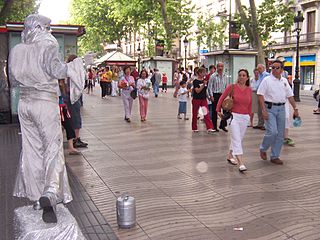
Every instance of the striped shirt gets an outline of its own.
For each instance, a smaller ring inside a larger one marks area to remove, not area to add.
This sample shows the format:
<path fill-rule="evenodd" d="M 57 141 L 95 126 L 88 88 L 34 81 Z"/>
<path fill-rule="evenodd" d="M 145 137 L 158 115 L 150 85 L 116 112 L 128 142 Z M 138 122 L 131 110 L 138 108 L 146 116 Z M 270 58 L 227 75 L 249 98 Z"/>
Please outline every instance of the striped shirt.
<path fill-rule="evenodd" d="M 227 83 L 227 79 L 225 74 L 220 75 L 217 73 L 213 73 L 215 74 L 212 74 L 209 80 L 208 85 L 208 92 L 209 96 L 213 96 L 213 93 L 223 93 L 226 87 Z"/>

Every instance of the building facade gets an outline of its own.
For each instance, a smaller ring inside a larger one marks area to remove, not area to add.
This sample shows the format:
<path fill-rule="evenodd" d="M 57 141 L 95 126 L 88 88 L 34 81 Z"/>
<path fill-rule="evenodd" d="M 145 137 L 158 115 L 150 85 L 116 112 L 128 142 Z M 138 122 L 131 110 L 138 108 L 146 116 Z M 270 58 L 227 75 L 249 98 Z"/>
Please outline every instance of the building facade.
<path fill-rule="evenodd" d="M 304 19 L 301 30 L 300 38 L 299 71 L 301 86 L 302 89 L 309 90 L 319 88 L 320 78 L 320 0 L 299 0 L 297 4 L 300 4 Z M 273 56 L 276 57 L 282 56 L 286 59 L 285 68 L 294 80 L 295 76 L 296 60 L 296 52 L 297 38 L 296 32 L 292 32 L 291 35 L 284 33 L 282 37 L 272 39 L 273 43 L 269 50 L 274 53 Z"/>

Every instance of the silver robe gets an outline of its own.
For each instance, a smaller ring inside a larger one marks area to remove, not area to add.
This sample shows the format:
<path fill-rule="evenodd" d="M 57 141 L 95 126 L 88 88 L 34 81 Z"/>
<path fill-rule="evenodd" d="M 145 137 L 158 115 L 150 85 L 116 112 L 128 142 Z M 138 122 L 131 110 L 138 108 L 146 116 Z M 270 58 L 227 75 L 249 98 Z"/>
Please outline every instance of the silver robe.
<path fill-rule="evenodd" d="M 72 198 L 68 181 L 63 150 L 63 138 L 59 112 L 57 91 L 58 89 L 58 83 L 57 79 L 62 79 L 67 77 L 68 66 L 60 61 L 58 57 L 58 43 L 48 30 L 50 19 L 39 15 L 30 15 L 25 22 L 25 29 L 22 33 L 22 43 L 17 45 L 11 50 L 9 58 L 9 69 L 10 79 L 14 85 L 20 86 L 20 98 L 18 106 L 18 114 L 21 127 L 22 137 L 22 147 L 18 172 L 14 190 L 14 196 L 21 197 L 26 197 L 33 201 L 37 201 L 44 194 L 48 192 L 53 193 L 57 196 L 57 201 L 70 202 Z"/>

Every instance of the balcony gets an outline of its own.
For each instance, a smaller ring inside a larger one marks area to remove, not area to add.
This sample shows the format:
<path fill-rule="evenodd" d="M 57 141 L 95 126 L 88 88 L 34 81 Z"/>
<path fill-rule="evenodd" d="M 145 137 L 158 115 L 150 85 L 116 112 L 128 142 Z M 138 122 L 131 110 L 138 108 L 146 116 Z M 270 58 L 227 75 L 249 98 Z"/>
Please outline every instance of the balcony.
<path fill-rule="evenodd" d="M 279 38 L 275 38 L 273 39 L 273 43 L 271 46 L 272 49 L 291 48 L 296 47 L 297 39 L 296 35 L 291 35 L 293 36 L 287 36 Z M 319 46 L 320 44 L 320 32 L 312 32 L 314 33 L 300 34 L 300 47 L 306 47 Z"/>
<path fill-rule="evenodd" d="M 299 0 L 299 4 L 305 9 L 312 7 L 318 6 L 316 5 L 319 4 L 320 2 L 320 0 Z"/>

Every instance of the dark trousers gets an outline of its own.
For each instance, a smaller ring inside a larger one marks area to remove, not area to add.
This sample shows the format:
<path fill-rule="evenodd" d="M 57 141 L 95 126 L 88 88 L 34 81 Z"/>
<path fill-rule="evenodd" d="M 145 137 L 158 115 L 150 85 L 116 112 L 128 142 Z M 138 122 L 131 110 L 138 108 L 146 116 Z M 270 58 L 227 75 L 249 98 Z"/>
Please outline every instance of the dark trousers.
<path fill-rule="evenodd" d="M 212 103 L 212 113 L 211 117 L 213 124 L 217 130 L 217 121 L 218 117 L 216 109 L 218 102 L 222 94 L 220 93 L 213 93 L 214 101 Z M 218 127 L 223 128 L 227 126 L 227 122 L 225 120 L 221 120 L 220 122 L 220 126 Z"/>
<path fill-rule="evenodd" d="M 106 85 L 106 95 L 111 95 L 112 89 L 112 83 L 111 82 L 107 82 Z"/>
<path fill-rule="evenodd" d="M 102 98 L 106 96 L 107 83 L 103 81 L 100 81 L 101 92 L 101 96 Z"/>
<path fill-rule="evenodd" d="M 62 122 L 61 120 L 61 123 L 65 130 L 66 130 L 66 134 L 67 140 L 74 139 L 76 137 L 75 132 L 73 128 L 72 119 L 70 118 L 68 118 L 67 110 L 65 107 L 63 110 L 63 118 L 64 118 Z"/>
<path fill-rule="evenodd" d="M 167 91 L 167 83 L 163 83 L 162 86 L 162 91 Z"/>

